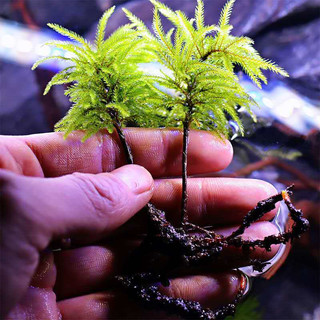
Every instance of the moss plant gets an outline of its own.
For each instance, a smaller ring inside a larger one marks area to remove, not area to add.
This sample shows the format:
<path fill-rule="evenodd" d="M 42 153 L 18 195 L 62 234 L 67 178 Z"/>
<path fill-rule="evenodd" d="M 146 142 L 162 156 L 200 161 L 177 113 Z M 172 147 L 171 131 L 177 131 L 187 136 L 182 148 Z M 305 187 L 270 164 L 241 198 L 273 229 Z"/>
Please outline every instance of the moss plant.
<path fill-rule="evenodd" d="M 69 84 L 65 92 L 72 102 L 72 107 L 64 118 L 56 125 L 56 129 L 65 132 L 65 136 L 75 130 L 85 130 L 84 140 L 105 127 L 110 132 L 117 131 L 129 164 L 133 162 L 133 157 L 121 127 L 133 122 L 138 126 L 149 127 L 181 127 L 183 131 L 182 172 L 183 188 L 180 225 L 174 226 L 168 221 L 165 213 L 149 203 L 144 209 L 149 221 L 148 235 L 135 253 L 139 257 L 155 252 L 167 258 L 168 264 L 162 272 L 137 272 L 117 276 L 117 280 L 136 298 L 148 307 L 161 308 L 187 318 L 221 319 L 234 313 L 236 305 L 240 300 L 244 292 L 239 292 L 234 302 L 215 310 L 205 309 L 197 302 L 167 297 L 159 292 L 157 283 L 168 285 L 173 266 L 186 265 L 195 266 L 204 265 L 216 258 L 224 248 L 232 246 L 243 250 L 243 254 L 248 255 L 256 246 L 270 251 L 272 244 L 286 243 L 299 236 L 308 229 L 308 221 L 302 217 L 302 212 L 293 206 L 289 196 L 292 192 L 290 187 L 280 193 L 258 203 L 244 218 L 239 228 L 227 237 L 216 234 L 213 230 L 190 224 L 187 215 L 187 148 L 190 127 L 212 131 L 219 139 L 228 136 L 228 115 L 235 120 L 243 132 L 242 124 L 237 113 L 238 106 L 244 107 L 251 114 L 250 108 L 255 103 L 242 87 L 234 70 L 235 65 L 239 65 L 258 86 L 267 81 L 261 70 L 270 70 L 287 77 L 287 72 L 271 62 L 263 59 L 253 47 L 253 41 L 246 37 L 235 37 L 230 34 L 232 27 L 229 20 L 234 0 L 229 0 L 223 9 L 218 25 L 205 26 L 203 1 L 198 0 L 194 18 L 190 19 L 181 11 L 173 11 L 158 0 L 150 0 L 154 6 L 153 33 L 133 14 L 124 9 L 130 23 L 121 27 L 105 39 L 105 29 L 114 7 L 105 12 L 98 24 L 95 42 L 91 44 L 79 35 L 55 24 L 48 24 L 51 28 L 74 41 L 53 41 L 46 44 L 60 48 L 68 52 L 68 56 L 51 56 L 38 61 L 32 69 L 49 59 L 67 60 L 70 65 L 54 76 L 45 89 L 45 95 L 53 85 Z M 249 226 L 275 207 L 276 203 L 282 200 L 286 203 L 293 221 L 291 230 L 259 240 L 242 240 L 241 235 Z M 146 75 L 139 68 L 139 63 L 160 62 L 164 68 L 161 76 Z M 165 34 L 161 22 L 160 13 L 172 23 L 173 27 Z M 251 264 L 257 270 L 263 270 L 265 263 L 255 260 Z M 136 257 L 133 261 L 141 261 Z"/>
<path fill-rule="evenodd" d="M 222 11 L 218 25 L 204 25 L 204 6 L 202 0 L 198 0 L 194 18 L 190 19 L 181 11 L 173 11 L 162 3 L 155 0 L 149 0 L 154 4 L 153 35 L 139 19 L 126 10 L 125 11 L 129 19 L 141 33 L 143 39 L 151 45 L 155 60 L 161 63 L 171 73 L 159 77 L 155 77 L 155 81 L 165 87 L 176 91 L 176 95 L 161 93 L 162 99 L 156 102 L 156 107 L 160 108 L 165 104 L 168 111 L 165 125 L 183 127 L 183 157 L 182 162 L 183 192 L 181 208 L 182 221 L 187 221 L 187 156 L 188 136 L 190 127 L 212 131 L 218 136 L 228 136 L 228 125 L 227 114 L 237 122 L 242 133 L 244 131 L 237 113 L 237 106 L 245 107 L 251 114 L 250 108 L 256 103 L 245 91 L 234 71 L 235 65 L 240 65 L 256 85 L 261 88 L 261 82 L 268 83 L 261 70 L 270 70 L 285 76 L 289 76 L 286 72 L 275 64 L 262 58 L 253 47 L 253 40 L 247 37 L 235 37 L 230 34 L 232 27 L 229 23 L 232 8 L 235 0 L 228 1 Z M 163 30 L 159 12 L 169 20 L 173 26 L 166 34 Z"/>
<path fill-rule="evenodd" d="M 147 44 L 141 38 L 138 32 L 132 28 L 132 24 L 123 25 L 105 40 L 105 30 L 107 22 L 116 7 L 112 7 L 104 13 L 98 24 L 95 41 L 92 45 L 79 35 L 58 25 L 49 23 L 48 26 L 58 32 L 74 41 L 51 41 L 44 45 L 53 46 L 64 50 L 71 57 L 59 56 L 50 56 L 40 60 L 33 65 L 32 69 L 37 68 L 42 63 L 50 59 L 57 59 L 68 61 L 70 65 L 55 75 L 45 88 L 44 94 L 47 94 L 53 85 L 70 84 L 65 93 L 72 103 L 72 107 L 64 118 L 56 124 L 56 131 L 65 131 L 65 136 L 75 130 L 82 130 L 86 132 L 83 141 L 100 130 L 107 128 L 110 133 L 116 128 L 124 148 L 128 162 L 132 163 L 132 156 L 128 147 L 121 129 L 122 124 L 133 120 L 138 126 L 159 126 L 159 115 L 165 112 L 164 108 L 152 109 L 152 103 L 154 99 L 159 99 L 157 90 L 153 86 L 152 79 L 145 76 L 137 64 L 149 62 L 152 56 L 147 49 Z"/>

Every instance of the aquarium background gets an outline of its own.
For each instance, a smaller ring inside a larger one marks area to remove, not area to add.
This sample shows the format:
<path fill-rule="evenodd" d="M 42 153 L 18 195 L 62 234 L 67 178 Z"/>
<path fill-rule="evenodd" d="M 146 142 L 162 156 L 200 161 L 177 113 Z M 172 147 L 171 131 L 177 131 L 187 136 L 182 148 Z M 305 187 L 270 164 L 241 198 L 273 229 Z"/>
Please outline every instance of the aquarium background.
<path fill-rule="evenodd" d="M 242 81 L 248 91 L 258 102 L 261 108 L 256 110 L 258 122 L 254 123 L 240 110 L 243 120 L 248 124 L 245 137 L 239 137 L 237 127 L 232 123 L 232 140 L 235 150 L 235 158 L 231 165 L 222 175 L 242 176 L 267 180 L 279 189 L 294 182 L 296 186 L 294 201 L 297 207 L 301 208 L 311 223 L 311 230 L 295 243 L 287 259 L 274 276 L 269 279 L 271 272 L 262 277 L 253 279 L 252 295 L 258 298 L 263 319 L 320 319 L 320 255 L 319 240 L 320 208 L 320 49 L 320 0 L 237 0 L 231 19 L 235 35 L 247 35 L 255 39 L 255 46 L 264 58 L 271 59 L 290 73 L 290 79 L 284 79 L 269 74 L 269 86 L 260 90 L 252 85 L 240 71 Z M 127 21 L 120 7 L 126 7 L 140 17 L 150 26 L 152 21 L 152 6 L 145 0 L 0 0 L 0 134 L 19 135 L 52 131 L 54 125 L 66 112 L 71 105 L 63 93 L 64 87 L 56 87 L 46 96 L 42 95 L 45 85 L 62 65 L 49 63 L 31 72 L 31 66 L 38 58 L 54 54 L 56 49 L 41 46 L 46 39 L 60 38 L 46 27 L 47 22 L 58 23 L 83 35 L 89 39 L 93 39 L 97 22 L 103 11 L 114 4 L 118 6 L 108 25 L 109 33 Z M 217 23 L 224 0 L 204 0 L 206 9 L 206 22 Z M 192 15 L 196 0 L 164 0 L 166 4 L 175 9 L 180 9 Z"/>

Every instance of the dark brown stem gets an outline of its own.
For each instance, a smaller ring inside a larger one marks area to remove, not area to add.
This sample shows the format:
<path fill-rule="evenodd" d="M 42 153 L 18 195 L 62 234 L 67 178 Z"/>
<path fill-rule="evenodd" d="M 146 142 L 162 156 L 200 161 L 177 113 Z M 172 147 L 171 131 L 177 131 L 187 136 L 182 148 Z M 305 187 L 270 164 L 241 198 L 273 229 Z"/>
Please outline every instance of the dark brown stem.
<path fill-rule="evenodd" d="M 125 152 L 126 162 L 129 164 L 133 164 L 133 158 L 131 150 L 125 138 L 125 136 L 122 130 L 121 126 L 119 122 L 114 122 L 114 126 L 116 130 L 123 148 L 124 152 Z"/>
<path fill-rule="evenodd" d="M 188 112 L 183 123 L 183 141 L 182 162 L 182 189 L 181 210 L 181 224 L 188 222 L 187 209 L 188 196 L 187 191 L 187 154 L 188 150 L 189 134 L 190 118 L 190 113 Z"/>
<path fill-rule="evenodd" d="M 133 164 L 133 158 L 131 150 L 128 144 L 122 129 L 118 111 L 114 108 L 110 107 L 106 109 L 113 122 L 114 127 L 117 132 L 119 139 L 124 151 L 127 164 Z M 103 79 L 101 79 L 103 85 L 105 90 L 104 91 L 102 95 L 103 99 L 104 99 L 106 104 L 108 105 L 108 103 L 112 102 L 112 98 L 114 90 L 115 85 L 111 88 L 107 86 L 104 85 Z M 99 67 L 96 70 L 99 75 L 101 71 Z"/>
<path fill-rule="evenodd" d="M 133 158 L 131 150 L 128 144 L 122 129 L 121 124 L 119 119 L 117 110 L 116 110 L 112 108 L 108 108 L 108 112 L 113 121 L 114 128 L 116 129 L 117 133 L 124 151 L 126 159 L 126 162 L 129 164 L 133 164 Z"/>
<path fill-rule="evenodd" d="M 209 57 L 209 56 L 215 52 L 219 52 L 222 50 L 218 49 L 216 50 L 214 49 L 207 52 L 207 53 L 202 56 L 200 60 L 203 62 L 205 62 Z"/>

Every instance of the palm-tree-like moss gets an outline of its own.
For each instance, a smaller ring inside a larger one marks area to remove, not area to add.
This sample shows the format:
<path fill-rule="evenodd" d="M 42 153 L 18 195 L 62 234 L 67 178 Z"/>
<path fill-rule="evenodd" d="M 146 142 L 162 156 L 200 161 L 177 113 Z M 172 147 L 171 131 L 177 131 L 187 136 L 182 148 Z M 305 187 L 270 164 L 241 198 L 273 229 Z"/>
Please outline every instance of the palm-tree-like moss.
<path fill-rule="evenodd" d="M 240 65 L 258 87 L 261 87 L 260 81 L 268 83 L 261 70 L 270 70 L 287 77 L 286 72 L 275 64 L 262 58 L 252 45 L 254 40 L 246 37 L 235 37 L 229 34 L 233 27 L 228 23 L 235 0 L 228 1 L 222 11 L 219 24 L 206 26 L 204 22 L 204 6 L 202 0 L 198 0 L 194 18 L 188 19 L 182 11 L 173 11 L 162 3 L 156 0 L 149 0 L 154 4 L 153 35 L 137 17 L 126 11 L 128 17 L 151 47 L 156 61 L 160 62 L 170 72 L 159 77 L 154 77 L 154 81 L 166 88 L 175 90 L 177 94 L 173 95 L 158 91 L 162 99 L 153 101 L 158 109 L 165 105 L 168 111 L 165 125 L 183 127 L 182 179 L 183 183 L 181 210 L 181 224 L 187 220 L 187 152 L 189 129 L 194 128 L 212 131 L 219 137 L 228 136 L 228 125 L 227 114 L 237 122 L 242 133 L 243 128 L 237 113 L 237 106 L 242 106 L 250 112 L 250 107 L 255 103 L 240 84 L 234 69 L 235 64 Z M 173 24 L 173 28 L 165 33 L 162 26 L 159 12 Z"/>
<path fill-rule="evenodd" d="M 163 108 L 153 109 L 151 104 L 153 100 L 159 97 L 151 82 L 153 79 L 147 78 L 139 68 L 138 63 L 147 63 L 152 56 L 147 49 L 146 43 L 142 40 L 137 31 L 133 29 L 131 24 L 124 25 L 118 29 L 105 40 L 105 30 L 108 20 L 114 11 L 114 6 L 104 13 L 98 24 L 95 42 L 91 44 L 79 35 L 56 24 L 47 24 L 55 31 L 75 41 L 52 41 L 45 44 L 65 50 L 70 56 L 50 56 L 42 59 L 35 63 L 32 69 L 36 68 L 40 64 L 50 59 L 57 59 L 69 61 L 70 65 L 55 75 L 44 90 L 45 95 L 53 85 L 71 84 L 65 92 L 73 104 L 67 115 L 56 125 L 56 130 L 65 132 L 65 136 L 75 130 L 83 130 L 87 133 L 83 136 L 83 141 L 101 129 L 107 128 L 110 133 L 116 129 L 124 149 L 128 163 L 133 163 L 132 156 L 120 126 L 128 121 L 133 121 L 140 126 L 158 126 L 158 115 L 164 112 Z"/>

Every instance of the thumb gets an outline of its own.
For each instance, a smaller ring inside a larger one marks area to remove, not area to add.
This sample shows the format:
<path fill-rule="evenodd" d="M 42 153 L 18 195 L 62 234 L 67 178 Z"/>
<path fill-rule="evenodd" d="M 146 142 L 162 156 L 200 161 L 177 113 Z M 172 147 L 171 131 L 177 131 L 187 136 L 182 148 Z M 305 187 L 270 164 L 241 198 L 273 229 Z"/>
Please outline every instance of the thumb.
<path fill-rule="evenodd" d="M 128 220 L 150 200 L 153 190 L 153 180 L 149 172 L 139 165 L 128 165 L 117 169 L 110 173 L 93 174 L 77 173 L 56 178 L 40 178 L 20 176 L 10 173 L 8 181 L 5 194 L 6 202 L 5 208 L 10 209 L 10 220 L 14 219 L 17 227 L 24 232 L 26 237 L 30 239 L 39 250 L 44 249 L 52 239 L 71 235 L 77 237 L 85 236 L 86 241 L 95 240 L 120 226 Z"/>
<path fill-rule="evenodd" d="M 5 170 L 0 170 L 0 207 L 1 211 L 0 232 L 1 236 L 0 243 L 0 278 L 2 285 L 0 289 L 1 302 L 0 314 L 1 320 L 18 301 L 24 293 L 37 266 L 40 251 L 46 248 L 51 240 L 55 238 L 71 236 L 79 237 L 81 242 L 97 240 L 107 233 L 115 229 L 128 220 L 150 200 L 153 190 L 153 180 L 149 172 L 137 165 L 127 165 L 110 173 L 92 174 L 77 173 L 56 178 L 40 178 L 20 176 Z"/>

